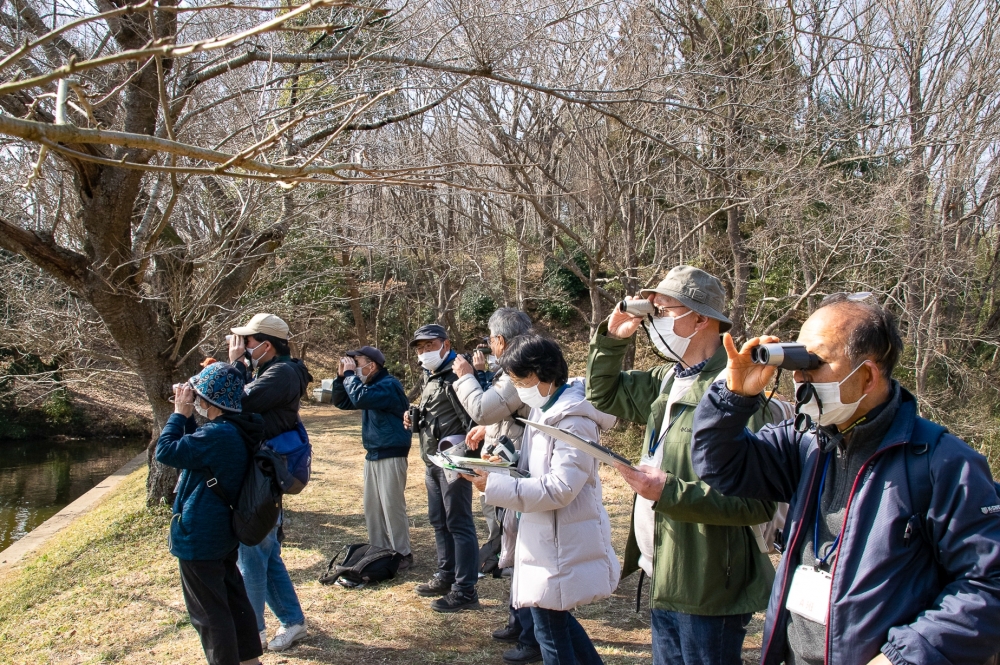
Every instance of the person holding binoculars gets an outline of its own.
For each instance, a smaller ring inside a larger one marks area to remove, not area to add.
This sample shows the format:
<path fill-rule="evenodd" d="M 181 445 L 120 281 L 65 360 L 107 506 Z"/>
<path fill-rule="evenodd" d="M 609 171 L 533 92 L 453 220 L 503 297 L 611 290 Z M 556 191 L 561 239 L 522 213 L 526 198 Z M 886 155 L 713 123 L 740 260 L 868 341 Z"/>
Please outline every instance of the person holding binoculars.
<path fill-rule="evenodd" d="M 742 646 L 752 613 L 765 609 L 775 570 L 749 527 L 770 521 L 776 508 L 772 501 L 724 497 L 695 474 L 690 452 L 694 410 L 711 384 L 725 374 L 727 356 L 719 335 L 732 327 L 724 312 L 726 295 L 719 279 L 689 265 L 672 269 L 656 288 L 640 291 L 640 297 L 626 299 L 598 329 L 591 341 L 586 384 L 587 398 L 597 409 L 631 422 L 646 423 L 641 462 L 636 470 L 619 464 L 618 470 L 636 492 L 631 529 L 625 554 L 623 576 L 640 569 L 640 594 L 644 575 L 651 578 L 650 606 L 654 665 L 673 663 L 733 665 L 741 664 Z M 632 336 L 645 325 L 655 347 L 669 362 L 645 371 L 620 369 Z M 750 417 L 751 428 L 764 426 L 766 410 L 759 404 Z"/>
<path fill-rule="evenodd" d="M 1000 649 L 1000 498 L 985 458 L 942 427 L 919 417 L 916 399 L 891 376 L 904 347 L 893 316 L 864 294 L 833 294 L 801 325 L 797 362 L 775 360 L 773 351 L 787 352 L 774 336 L 751 339 L 739 351 L 727 335 L 728 378 L 712 386 L 695 411 L 692 453 L 695 470 L 708 484 L 727 495 L 790 503 L 784 552 L 768 607 L 761 653 L 762 665 L 814 663 L 872 664 L 984 663 Z M 745 428 L 747 417 L 759 407 L 759 393 L 771 380 L 779 364 L 795 370 L 797 418 L 754 434 Z"/>
<path fill-rule="evenodd" d="M 517 462 L 525 426 L 520 422 L 529 415 L 530 407 L 522 402 L 509 374 L 501 368 L 493 375 L 489 386 L 483 388 L 476 379 L 473 366 L 458 357 L 455 362 L 455 371 L 459 378 L 454 387 L 459 400 L 478 425 L 470 430 L 466 438 L 467 446 L 480 452 L 485 459 Z M 534 635 L 532 614 L 529 608 L 516 608 L 509 602 L 508 620 L 505 626 L 491 632 L 494 639 L 516 645 L 501 654 L 505 664 L 516 665 L 538 662 L 542 659 L 541 650 Z M 489 335 L 489 350 L 495 361 L 501 361 L 512 341 L 531 332 L 532 323 L 527 314 L 515 308 L 500 308 L 493 313 L 488 321 Z M 516 517 L 516 511 L 500 512 L 506 528 L 501 529 L 496 507 L 486 503 L 484 493 L 479 497 L 488 529 L 488 544 L 493 544 L 497 556 L 497 565 L 512 570 L 515 529 L 511 526 Z"/>
<path fill-rule="evenodd" d="M 409 406 L 402 383 L 385 369 L 385 356 L 378 348 L 364 346 L 356 350 L 349 351 L 340 359 L 337 378 L 333 382 L 331 401 L 340 410 L 362 410 L 362 444 L 365 449 L 363 505 L 370 545 L 390 549 L 402 555 L 398 570 L 403 572 L 413 566 L 405 493 L 412 432 L 403 427 L 403 417 Z"/>
<path fill-rule="evenodd" d="M 431 603 L 431 609 L 440 612 L 453 612 L 480 607 L 477 589 L 479 552 L 478 540 L 472 509 L 472 484 L 464 478 L 448 478 L 444 470 L 431 462 L 429 456 L 443 450 L 461 455 L 467 452 L 465 437 L 474 424 L 455 394 L 454 384 L 458 378 L 452 367 L 457 357 L 445 328 L 437 324 L 428 324 L 417 329 L 409 345 L 416 350 L 423 371 L 420 401 L 404 415 L 404 426 L 419 435 L 421 456 L 426 466 L 425 484 L 428 492 L 428 516 L 435 533 L 438 569 L 431 580 L 416 587 L 416 594 L 427 597 L 441 596 Z"/>

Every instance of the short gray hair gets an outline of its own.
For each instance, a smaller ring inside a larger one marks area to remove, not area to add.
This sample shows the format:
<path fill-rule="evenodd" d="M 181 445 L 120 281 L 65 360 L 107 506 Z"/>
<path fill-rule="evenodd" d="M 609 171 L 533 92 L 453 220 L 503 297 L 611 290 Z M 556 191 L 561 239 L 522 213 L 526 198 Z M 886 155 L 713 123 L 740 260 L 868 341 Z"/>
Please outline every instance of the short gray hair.
<path fill-rule="evenodd" d="M 508 342 L 514 338 L 529 333 L 532 327 L 531 319 L 522 311 L 515 308 L 499 308 L 492 314 L 488 322 L 488 327 L 491 335 L 502 337 Z"/>

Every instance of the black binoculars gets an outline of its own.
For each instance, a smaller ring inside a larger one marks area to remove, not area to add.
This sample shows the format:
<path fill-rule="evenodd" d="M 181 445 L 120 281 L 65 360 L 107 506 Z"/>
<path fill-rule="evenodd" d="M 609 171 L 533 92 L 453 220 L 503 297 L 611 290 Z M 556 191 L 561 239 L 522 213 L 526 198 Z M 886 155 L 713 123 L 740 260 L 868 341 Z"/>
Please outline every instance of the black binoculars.
<path fill-rule="evenodd" d="M 419 406 L 413 406 L 411 405 L 409 409 L 410 429 L 415 434 L 419 434 L 421 429 L 421 410 Z"/>
<path fill-rule="evenodd" d="M 772 343 L 757 346 L 751 349 L 751 361 L 757 364 L 774 366 L 790 370 L 810 370 L 818 368 L 822 361 L 817 355 L 807 351 L 804 345 L 796 343 Z"/>

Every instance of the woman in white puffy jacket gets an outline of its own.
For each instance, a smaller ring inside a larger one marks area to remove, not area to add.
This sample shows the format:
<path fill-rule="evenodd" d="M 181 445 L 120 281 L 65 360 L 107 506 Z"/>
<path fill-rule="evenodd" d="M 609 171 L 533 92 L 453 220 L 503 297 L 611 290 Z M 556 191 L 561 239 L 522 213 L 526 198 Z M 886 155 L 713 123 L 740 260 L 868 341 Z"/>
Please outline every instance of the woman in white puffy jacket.
<path fill-rule="evenodd" d="M 545 665 L 589 665 L 602 662 L 584 629 L 570 613 L 576 607 L 609 597 L 619 584 L 620 565 L 611 543 L 610 519 L 603 505 L 597 460 L 528 426 L 525 430 L 518 467 L 530 475 L 522 479 L 495 473 L 469 478 L 485 495 L 487 503 L 520 513 L 514 556 L 512 602 L 515 607 L 530 607 Z M 533 408 L 528 419 L 560 427 L 596 442 L 601 430 L 612 427 L 616 419 L 597 410 L 585 399 L 583 380 L 568 380 L 568 369 L 558 344 L 541 336 L 529 335 L 513 339 L 501 358 L 502 367 L 510 376 L 522 401 Z"/>

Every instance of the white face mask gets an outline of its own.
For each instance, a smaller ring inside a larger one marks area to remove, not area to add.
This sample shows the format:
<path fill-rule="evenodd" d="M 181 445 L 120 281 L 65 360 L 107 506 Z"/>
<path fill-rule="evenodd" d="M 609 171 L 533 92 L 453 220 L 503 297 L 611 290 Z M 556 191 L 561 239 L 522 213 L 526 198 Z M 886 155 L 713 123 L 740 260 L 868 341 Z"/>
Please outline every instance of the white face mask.
<path fill-rule="evenodd" d="M 498 358 L 494 355 L 489 355 L 487 358 L 487 365 L 489 369 L 494 370 L 498 367 Z"/>
<path fill-rule="evenodd" d="M 202 405 L 202 401 L 196 398 L 194 401 L 194 408 L 197 413 L 204 418 L 208 418 L 208 409 Z"/>
<path fill-rule="evenodd" d="M 444 359 L 441 355 L 441 349 L 439 349 L 418 354 L 419 363 L 429 372 L 433 372 L 442 365 Z"/>
<path fill-rule="evenodd" d="M 863 365 L 859 365 L 840 382 L 812 383 L 815 394 L 804 404 L 799 408 L 799 412 L 807 414 L 820 425 L 827 426 L 847 422 L 854 414 L 865 395 L 855 402 L 850 404 L 843 404 L 841 401 L 840 386 L 858 370 Z M 803 384 L 799 382 L 794 382 L 796 394 Z M 822 414 L 817 401 L 817 396 L 822 404 Z"/>
<path fill-rule="evenodd" d="M 552 395 L 546 396 L 542 395 L 538 389 L 538 384 L 526 388 L 516 387 L 517 394 L 523 403 L 533 408 L 540 408 L 546 404 Z"/>
<path fill-rule="evenodd" d="M 681 362 L 691 340 L 697 333 L 697 330 L 688 337 L 682 337 L 674 334 L 674 322 L 693 313 L 692 309 L 679 317 L 654 317 L 652 321 L 653 331 L 650 335 L 654 345 L 664 356 Z"/>
<path fill-rule="evenodd" d="M 370 378 L 374 375 L 375 371 L 371 369 L 374 365 L 374 363 L 370 363 L 363 368 L 356 369 L 356 374 L 361 378 L 362 382 L 367 383 Z"/>
<path fill-rule="evenodd" d="M 258 346 L 253 349 L 249 351 L 250 355 L 251 364 L 253 368 L 257 368 L 260 360 L 266 353 L 262 353 L 260 357 L 255 357 L 254 354 L 256 350 L 262 348 L 264 344 L 258 344 Z"/>

